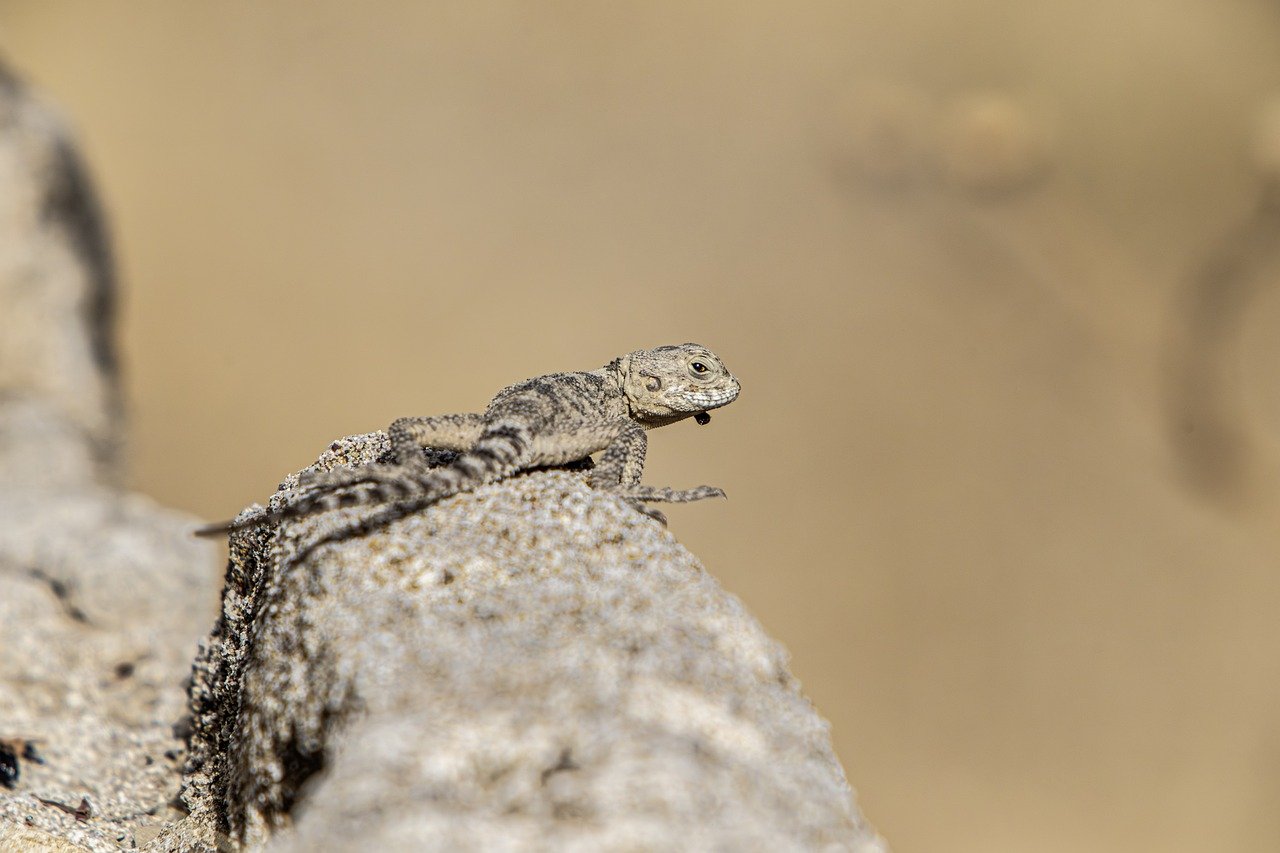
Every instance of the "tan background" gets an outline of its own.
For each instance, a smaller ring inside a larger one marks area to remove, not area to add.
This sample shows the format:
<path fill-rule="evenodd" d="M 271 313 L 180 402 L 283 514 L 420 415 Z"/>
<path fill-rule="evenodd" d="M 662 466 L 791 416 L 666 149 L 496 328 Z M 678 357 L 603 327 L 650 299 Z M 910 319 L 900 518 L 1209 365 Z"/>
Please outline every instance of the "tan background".
<path fill-rule="evenodd" d="M 1280 850 L 1280 501 L 1270 484 L 1280 472 L 1280 269 L 1269 219 L 1236 256 L 1228 235 L 1248 225 L 1267 168 L 1279 173 L 1280 18 L 1269 0 L 1026 3 L 1021 0 L 859 0 L 837 3 L 56 2 L 0 0 L 0 50 L 72 115 L 112 215 L 125 291 L 122 315 L 135 484 L 160 499 L 213 519 L 263 497 L 337 435 L 379 428 L 398 415 L 478 409 L 501 384 L 539 372 L 597 366 L 624 349 L 692 339 L 715 347 L 744 382 L 744 396 L 703 430 L 687 423 L 653 436 L 649 482 L 723 485 L 732 500 L 672 509 L 672 528 L 793 652 L 795 670 L 826 717 L 865 812 L 899 851 Z M 1199 274 L 1220 249 L 1238 263 L 1224 275 Z"/>

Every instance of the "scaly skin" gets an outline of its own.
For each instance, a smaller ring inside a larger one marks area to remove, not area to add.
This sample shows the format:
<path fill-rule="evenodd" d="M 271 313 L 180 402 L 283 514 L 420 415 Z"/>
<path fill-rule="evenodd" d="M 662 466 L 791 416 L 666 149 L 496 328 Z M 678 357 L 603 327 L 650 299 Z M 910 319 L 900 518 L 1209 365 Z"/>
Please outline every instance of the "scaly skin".
<path fill-rule="evenodd" d="M 588 480 L 593 488 L 619 495 L 639 511 L 664 523 L 666 518 L 643 502 L 687 502 L 725 495 L 722 490 L 708 485 L 686 490 L 640 485 L 647 445 L 645 431 L 693 417 L 701 425 L 710 421 L 708 411 L 733 402 L 741 385 L 712 351 L 694 343 L 631 352 L 594 371 L 550 374 L 512 385 L 497 393 L 484 413 L 398 419 L 388 428 L 396 462 L 341 469 L 304 478 L 305 493 L 298 500 L 275 511 L 202 527 L 197 534 L 209 536 L 356 505 L 391 505 L 397 516 L 531 468 L 569 464 L 595 453 L 602 453 Z M 459 453 L 449 466 L 429 468 L 421 452 L 426 447 Z"/>

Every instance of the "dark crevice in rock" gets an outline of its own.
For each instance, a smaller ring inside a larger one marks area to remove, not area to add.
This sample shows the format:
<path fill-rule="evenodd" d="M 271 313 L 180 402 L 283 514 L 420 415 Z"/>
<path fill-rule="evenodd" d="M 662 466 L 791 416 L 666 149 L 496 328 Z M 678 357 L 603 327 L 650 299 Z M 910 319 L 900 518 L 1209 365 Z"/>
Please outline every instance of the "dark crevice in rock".
<path fill-rule="evenodd" d="M 287 814 L 293 813 L 305 800 L 305 793 L 309 782 L 326 769 L 327 757 L 324 748 L 309 753 L 300 746 L 299 740 L 295 738 L 283 747 L 284 768 L 282 811 Z"/>
<path fill-rule="evenodd" d="M 557 773 L 577 770 L 581 768 L 573 761 L 570 748 L 566 747 L 562 751 L 559 756 L 556 764 L 543 770 L 540 777 L 542 785 L 546 785 L 549 779 Z"/>
<path fill-rule="evenodd" d="M 74 603 L 71 591 L 65 582 L 49 575 L 40 569 L 30 569 L 30 575 L 48 586 L 66 616 L 74 621 L 87 625 L 92 624 L 84 612 Z"/>

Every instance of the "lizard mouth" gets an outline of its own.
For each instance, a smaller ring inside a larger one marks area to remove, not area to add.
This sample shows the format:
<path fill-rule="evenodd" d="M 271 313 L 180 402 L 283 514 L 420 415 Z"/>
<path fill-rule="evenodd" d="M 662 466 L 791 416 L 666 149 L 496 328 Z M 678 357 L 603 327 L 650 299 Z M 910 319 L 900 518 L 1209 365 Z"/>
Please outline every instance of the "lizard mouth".
<path fill-rule="evenodd" d="M 694 414 L 694 420 L 700 425 L 705 425 L 709 423 L 711 419 L 711 417 L 709 413 L 705 411 Z"/>

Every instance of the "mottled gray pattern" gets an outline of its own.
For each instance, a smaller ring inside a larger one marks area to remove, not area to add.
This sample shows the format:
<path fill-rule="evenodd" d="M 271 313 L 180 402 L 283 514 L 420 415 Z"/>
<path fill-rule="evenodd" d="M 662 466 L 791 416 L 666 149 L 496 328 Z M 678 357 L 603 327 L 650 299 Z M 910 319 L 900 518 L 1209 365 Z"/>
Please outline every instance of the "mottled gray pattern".
<path fill-rule="evenodd" d="M 256 512 L 200 529 L 200 535 L 211 535 L 360 504 L 381 506 L 346 532 L 350 535 L 365 533 L 393 519 L 448 497 L 532 468 L 566 465 L 602 452 L 590 478 L 592 487 L 620 495 L 639 511 L 664 523 L 665 517 L 644 502 L 688 502 L 725 494 L 710 485 L 684 490 L 640 485 L 647 445 L 646 430 L 694 417 L 701 425 L 710 420 L 707 410 L 727 405 L 737 397 L 740 384 L 714 353 L 699 344 L 688 343 L 632 352 L 595 371 L 551 374 L 523 381 L 499 391 L 484 413 L 398 419 L 389 430 L 395 461 L 342 469 L 306 478 L 302 497 L 279 509 Z M 424 448 L 458 453 L 449 466 L 431 468 L 422 452 Z"/>

